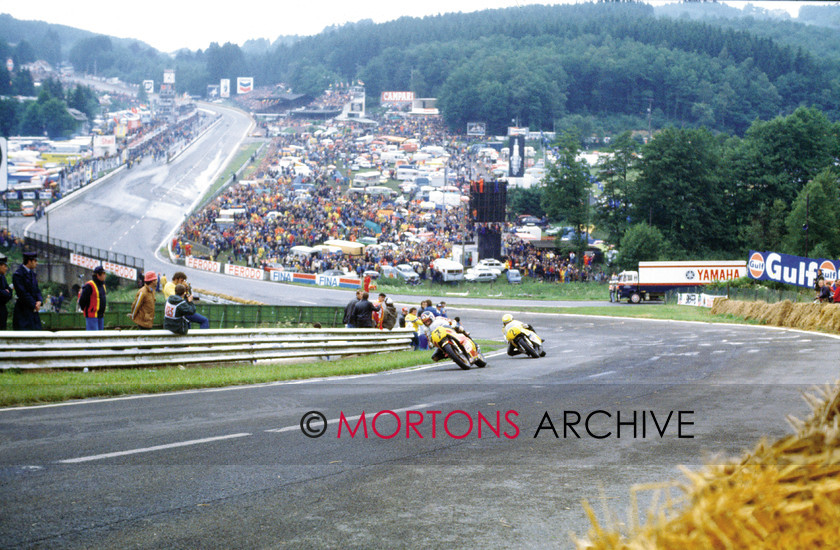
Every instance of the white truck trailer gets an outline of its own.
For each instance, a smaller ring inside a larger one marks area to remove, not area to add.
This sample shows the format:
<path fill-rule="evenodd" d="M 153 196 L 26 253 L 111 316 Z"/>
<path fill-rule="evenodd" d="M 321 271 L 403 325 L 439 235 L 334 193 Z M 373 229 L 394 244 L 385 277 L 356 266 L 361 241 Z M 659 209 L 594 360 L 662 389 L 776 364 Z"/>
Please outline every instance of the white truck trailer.
<path fill-rule="evenodd" d="M 661 300 L 669 290 L 684 289 L 707 285 L 714 282 L 736 279 L 746 275 L 747 265 L 746 261 L 681 261 L 659 262 L 639 262 L 639 271 L 622 271 L 619 275 L 619 301 L 626 298 L 629 303 L 637 304 L 643 301 Z"/>

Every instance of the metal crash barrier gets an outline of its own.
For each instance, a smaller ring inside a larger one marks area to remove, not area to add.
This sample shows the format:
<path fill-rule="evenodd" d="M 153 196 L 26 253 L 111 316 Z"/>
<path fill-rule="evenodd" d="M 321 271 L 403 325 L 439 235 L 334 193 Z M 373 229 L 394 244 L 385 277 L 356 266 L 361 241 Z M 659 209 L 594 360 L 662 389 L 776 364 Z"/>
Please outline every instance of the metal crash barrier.
<path fill-rule="evenodd" d="M 10 331 L 0 334 L 0 369 L 124 368 L 169 365 L 203 365 L 223 363 L 235 363 L 296 358 L 329 358 L 348 355 L 391 352 L 409 349 L 413 332 L 409 329 L 379 330 L 371 329 L 193 329 L 186 335 L 176 335 L 167 330 L 93 331 L 34 332 L 22 331 Z"/>

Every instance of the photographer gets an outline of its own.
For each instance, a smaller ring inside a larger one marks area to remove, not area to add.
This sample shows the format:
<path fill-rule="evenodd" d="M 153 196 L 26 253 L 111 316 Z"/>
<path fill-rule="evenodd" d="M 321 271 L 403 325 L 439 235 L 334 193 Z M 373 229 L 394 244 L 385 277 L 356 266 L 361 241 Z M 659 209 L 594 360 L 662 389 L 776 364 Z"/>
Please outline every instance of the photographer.
<path fill-rule="evenodd" d="M 184 298 L 191 303 L 200 299 L 192 296 L 191 287 L 186 281 L 188 277 L 182 272 L 177 272 L 173 274 L 171 281 L 167 282 L 163 289 L 164 298 L 168 301 L 171 296 L 176 295 L 176 288 L 179 284 L 184 285 L 186 292 Z M 193 312 L 184 317 L 191 322 L 198 325 L 200 329 L 205 329 L 209 328 L 209 320 L 201 314 L 197 313 L 193 306 Z"/>

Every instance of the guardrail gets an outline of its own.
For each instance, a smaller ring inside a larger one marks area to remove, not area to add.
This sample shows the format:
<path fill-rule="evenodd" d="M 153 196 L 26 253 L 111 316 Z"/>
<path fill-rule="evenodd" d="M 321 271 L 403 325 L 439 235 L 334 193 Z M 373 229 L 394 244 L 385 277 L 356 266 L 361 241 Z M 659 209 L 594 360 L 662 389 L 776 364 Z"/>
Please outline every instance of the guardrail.
<path fill-rule="evenodd" d="M 167 330 L 131 331 L 70 331 L 55 333 L 40 331 L 12 331 L 0 334 L 0 349 L 4 349 L 0 369 L 42 369 L 123 368 L 171 365 L 200 365 L 224 363 L 236 363 L 297 358 L 328 358 L 348 355 L 391 352 L 409 349 L 413 332 L 409 329 L 382 330 L 372 329 L 197 329 L 184 336 L 176 335 Z"/>
<path fill-rule="evenodd" d="M 282 324 L 279 328 L 287 327 L 306 328 L 318 323 L 325 328 L 343 328 L 344 307 L 332 306 L 284 306 L 229 304 L 217 304 L 202 300 L 196 303 L 198 312 L 209 320 L 211 329 L 232 329 L 236 328 L 251 329 L 277 327 Z M 66 311 L 59 313 L 41 310 L 40 316 L 44 330 L 51 331 L 80 330 L 85 330 L 85 319 L 81 312 Z M 126 302 L 108 302 L 104 318 L 104 324 L 107 329 L 128 329 L 137 327 L 126 315 L 131 311 L 131 304 Z M 153 328 L 162 329 L 163 315 L 161 314 L 163 302 L 156 302 L 157 313 Z M 8 329 L 12 328 L 11 313 L 8 322 Z"/>

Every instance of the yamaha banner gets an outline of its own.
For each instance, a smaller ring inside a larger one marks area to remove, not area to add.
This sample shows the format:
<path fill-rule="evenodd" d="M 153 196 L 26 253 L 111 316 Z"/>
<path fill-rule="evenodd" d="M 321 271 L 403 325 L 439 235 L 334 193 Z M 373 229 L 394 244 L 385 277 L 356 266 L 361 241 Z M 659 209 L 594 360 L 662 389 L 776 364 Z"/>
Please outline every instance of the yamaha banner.
<path fill-rule="evenodd" d="M 822 270 L 822 275 L 826 281 L 836 280 L 840 261 L 827 259 L 814 259 L 772 252 L 766 252 L 750 251 L 747 273 L 750 278 L 758 280 L 769 280 L 802 287 L 813 288 L 817 275 L 818 270 Z"/>

